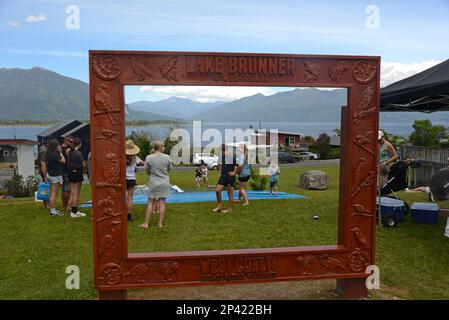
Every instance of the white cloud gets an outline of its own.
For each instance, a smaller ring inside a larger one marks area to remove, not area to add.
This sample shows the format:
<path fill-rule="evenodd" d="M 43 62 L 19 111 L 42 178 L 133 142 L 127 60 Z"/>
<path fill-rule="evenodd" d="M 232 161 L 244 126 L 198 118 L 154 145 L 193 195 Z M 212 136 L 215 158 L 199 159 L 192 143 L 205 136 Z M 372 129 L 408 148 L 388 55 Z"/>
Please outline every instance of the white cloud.
<path fill-rule="evenodd" d="M 20 22 L 13 20 L 6 20 L 5 23 L 10 26 L 13 27 L 18 27 L 20 26 Z"/>
<path fill-rule="evenodd" d="M 40 55 L 52 56 L 63 57 L 70 57 L 83 58 L 87 58 L 88 56 L 88 52 L 66 51 L 46 51 L 32 50 L 10 49 L 0 49 L 0 52 L 12 54 L 19 54 Z"/>
<path fill-rule="evenodd" d="M 27 22 L 29 23 L 42 22 L 47 20 L 47 16 L 44 14 L 41 14 L 37 15 L 31 15 L 27 16 L 26 21 Z"/>
<path fill-rule="evenodd" d="M 139 90 L 143 93 L 151 93 L 162 99 L 173 97 L 185 98 L 203 103 L 208 102 L 224 101 L 225 102 L 231 101 L 259 93 L 265 95 L 271 95 L 283 90 L 291 90 L 294 88 L 247 87 L 230 87 L 208 86 L 142 86 Z M 431 67 L 441 62 L 437 60 L 427 60 L 422 62 L 412 63 L 388 62 L 382 62 L 381 67 L 381 88 L 400 80 L 404 79 Z M 317 88 L 324 90 L 330 90 L 327 88 Z"/>
<path fill-rule="evenodd" d="M 153 93 L 162 99 L 168 98 L 173 96 L 181 98 L 185 98 L 200 102 L 231 101 L 256 94 L 271 95 L 276 92 L 272 88 L 262 87 L 220 87 L 198 86 L 144 86 L 140 88 L 140 92 L 146 92 Z"/>
<path fill-rule="evenodd" d="M 404 79 L 427 69 L 443 61 L 431 60 L 427 60 L 422 62 L 416 63 L 410 63 L 388 62 L 381 62 L 381 87 L 389 85 L 397 81 Z"/>

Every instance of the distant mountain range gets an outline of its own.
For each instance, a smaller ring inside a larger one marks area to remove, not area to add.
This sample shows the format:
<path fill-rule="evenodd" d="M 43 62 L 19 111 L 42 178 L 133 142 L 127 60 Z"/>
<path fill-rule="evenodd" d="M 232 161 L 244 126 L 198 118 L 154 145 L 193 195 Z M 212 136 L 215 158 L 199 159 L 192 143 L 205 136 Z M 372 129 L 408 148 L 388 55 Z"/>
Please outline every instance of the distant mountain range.
<path fill-rule="evenodd" d="M 202 103 L 183 98 L 173 97 L 156 102 L 142 101 L 127 104 L 127 120 L 173 120 L 232 121 L 255 121 L 284 122 L 291 121 L 340 122 L 340 107 L 346 104 L 346 89 L 324 90 L 309 88 L 307 89 L 294 89 L 266 96 L 259 94 L 228 102 Z M 89 89 L 87 83 L 61 75 L 39 67 L 35 67 L 31 69 L 0 68 L 0 120 L 26 120 L 49 121 L 73 119 L 88 120 L 89 116 Z M 381 113 L 381 122 L 410 122 L 416 119 L 429 119 L 435 122 L 449 122 L 449 112 L 440 112 L 432 114 L 412 113 Z"/>
<path fill-rule="evenodd" d="M 188 120 L 193 119 L 197 115 L 207 111 L 221 104 L 223 102 L 206 103 L 202 103 L 190 100 L 190 99 L 174 97 L 170 97 L 170 98 L 163 100 L 155 102 L 145 101 L 141 101 L 130 103 L 129 105 L 133 110 L 146 111 L 150 111 L 154 113 L 171 117 L 180 119 L 184 119 Z"/>

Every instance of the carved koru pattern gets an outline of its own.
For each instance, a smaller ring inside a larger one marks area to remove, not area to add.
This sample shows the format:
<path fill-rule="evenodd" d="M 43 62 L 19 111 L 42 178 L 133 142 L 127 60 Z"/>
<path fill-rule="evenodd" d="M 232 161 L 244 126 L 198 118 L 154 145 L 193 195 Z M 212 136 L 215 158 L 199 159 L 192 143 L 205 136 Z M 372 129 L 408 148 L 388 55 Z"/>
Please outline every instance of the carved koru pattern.
<path fill-rule="evenodd" d="M 113 117 L 113 113 L 119 113 L 120 109 L 112 107 L 109 93 L 107 91 L 107 85 L 103 84 L 101 84 L 99 89 L 97 91 L 94 98 L 95 107 L 96 107 L 95 115 L 107 115 L 107 116 L 110 121 L 112 125 L 119 125 L 120 123 Z"/>
<path fill-rule="evenodd" d="M 367 117 L 367 116 L 375 114 L 376 110 L 376 108 L 374 104 L 374 91 L 372 87 L 367 87 L 362 93 L 359 99 L 358 105 L 357 107 L 357 111 L 354 115 L 353 120 L 354 124 L 359 125 L 361 119 Z"/>
<path fill-rule="evenodd" d="M 175 56 L 170 58 L 164 62 L 160 64 L 159 65 L 159 70 L 162 76 L 166 79 L 170 81 L 178 81 L 177 76 L 177 66 L 178 58 L 179 57 Z"/>
<path fill-rule="evenodd" d="M 297 273 L 304 276 L 313 275 L 313 273 L 314 267 L 317 261 L 316 257 L 313 255 L 305 255 L 297 257 L 296 261 L 297 265 Z"/>
<path fill-rule="evenodd" d="M 355 172 L 355 179 L 352 191 L 352 196 L 355 196 L 362 188 L 373 185 L 374 183 L 374 174 L 371 170 L 370 172 L 367 160 L 365 158 L 361 158 L 358 166 Z"/>
<path fill-rule="evenodd" d="M 92 58 L 93 68 L 96 75 L 100 78 L 104 80 L 110 80 L 114 79 L 118 77 L 121 71 L 120 63 L 117 59 L 109 55 L 105 56 L 95 56 Z"/>
<path fill-rule="evenodd" d="M 94 139 L 97 140 L 105 140 L 105 142 L 112 142 L 117 144 L 121 144 L 120 143 L 118 140 L 114 139 L 114 137 L 119 135 L 119 133 L 115 131 L 106 129 L 104 129 L 103 131 L 102 129 L 101 136 Z"/>
<path fill-rule="evenodd" d="M 98 208 L 100 209 L 102 216 L 96 221 L 99 222 L 115 217 L 119 216 L 122 214 L 120 212 L 116 213 L 114 211 L 114 206 L 115 204 L 110 195 L 109 197 L 100 200 L 98 204 Z"/>
<path fill-rule="evenodd" d="M 369 153 L 374 156 L 374 151 L 371 150 L 367 147 L 370 146 L 373 138 L 373 131 L 369 131 L 364 134 L 356 135 L 354 142 L 357 145 L 361 148 Z"/>
<path fill-rule="evenodd" d="M 313 82 L 317 80 L 320 73 L 320 67 L 317 65 L 311 62 L 304 61 L 304 76 L 306 81 L 309 82 Z"/>
<path fill-rule="evenodd" d="M 109 232 L 104 236 L 100 239 L 99 256 L 101 257 L 106 256 L 115 243 L 118 235 L 119 230 L 118 229 L 122 222 L 119 220 L 113 220 L 110 225 Z"/>
<path fill-rule="evenodd" d="M 112 263 L 107 263 L 109 264 L 104 265 L 100 274 L 99 279 L 101 281 L 108 285 L 115 285 L 120 283 L 123 277 L 123 272 L 120 266 L 116 264 Z"/>
<path fill-rule="evenodd" d="M 351 216 L 360 216 L 367 217 L 371 218 L 372 216 L 372 215 L 371 211 L 367 210 L 363 205 L 359 204 L 354 204 L 353 206 L 353 210 L 354 210 L 351 214 Z"/>
<path fill-rule="evenodd" d="M 362 84 L 366 84 L 373 80 L 376 74 L 377 68 L 377 67 L 376 63 L 365 61 L 358 61 L 354 66 L 353 73 L 353 77 L 357 82 Z"/>
<path fill-rule="evenodd" d="M 366 270 L 366 268 L 369 264 L 369 258 L 366 253 L 361 251 L 362 250 L 354 250 L 356 251 L 352 252 L 348 258 L 349 266 L 350 270 L 354 272 L 362 272 Z"/>
<path fill-rule="evenodd" d="M 347 70 L 347 68 L 346 63 L 341 61 L 340 62 L 334 61 L 336 62 L 333 62 L 328 72 L 329 78 L 334 82 L 339 82 L 343 73 Z"/>
<path fill-rule="evenodd" d="M 131 69 L 137 77 L 138 82 L 139 81 L 143 81 L 148 78 L 148 79 L 152 79 L 153 75 L 150 69 L 145 65 L 134 57 L 129 57 L 128 59 L 130 60 L 131 64 Z"/>
<path fill-rule="evenodd" d="M 132 269 L 123 275 L 128 278 L 134 279 L 135 282 L 140 283 L 159 283 L 172 282 L 177 280 L 177 274 L 179 267 L 179 263 L 175 261 L 162 261 L 160 262 L 148 261 L 143 263 L 138 264 L 131 268 Z"/>

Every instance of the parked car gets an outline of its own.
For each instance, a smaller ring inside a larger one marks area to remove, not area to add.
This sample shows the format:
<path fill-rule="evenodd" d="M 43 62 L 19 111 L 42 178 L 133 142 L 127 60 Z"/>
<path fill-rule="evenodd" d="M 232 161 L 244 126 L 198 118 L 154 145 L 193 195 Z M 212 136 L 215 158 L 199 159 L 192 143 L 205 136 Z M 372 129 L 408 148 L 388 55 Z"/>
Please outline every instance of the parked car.
<path fill-rule="evenodd" d="M 214 170 L 218 169 L 218 163 L 219 157 L 213 154 L 209 153 L 195 153 L 193 157 L 193 161 L 192 161 L 194 165 L 200 165 L 202 160 L 205 162 L 208 167 L 208 169 Z"/>
<path fill-rule="evenodd" d="M 289 153 L 285 152 L 279 152 L 278 155 L 278 163 L 295 163 L 299 162 L 299 158 L 298 160 L 296 157 Z"/>
<path fill-rule="evenodd" d="M 319 158 L 319 154 L 314 153 L 310 152 L 300 152 L 300 156 L 304 158 L 304 159 L 311 160 L 318 160 Z"/>

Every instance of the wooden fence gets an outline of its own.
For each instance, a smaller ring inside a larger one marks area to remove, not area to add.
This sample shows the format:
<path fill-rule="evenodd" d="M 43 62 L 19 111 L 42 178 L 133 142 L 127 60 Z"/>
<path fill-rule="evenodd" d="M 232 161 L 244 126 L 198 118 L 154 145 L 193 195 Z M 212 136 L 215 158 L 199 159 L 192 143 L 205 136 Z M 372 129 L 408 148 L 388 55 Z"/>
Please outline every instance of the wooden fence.
<path fill-rule="evenodd" d="M 421 166 L 417 168 L 412 168 L 409 177 L 411 187 L 422 186 L 428 186 L 431 178 L 434 172 L 442 168 L 448 167 L 449 163 L 448 159 L 449 157 L 449 148 L 434 148 L 428 147 L 406 146 L 402 146 L 400 149 L 400 153 L 401 159 L 413 159 L 421 161 Z"/>

